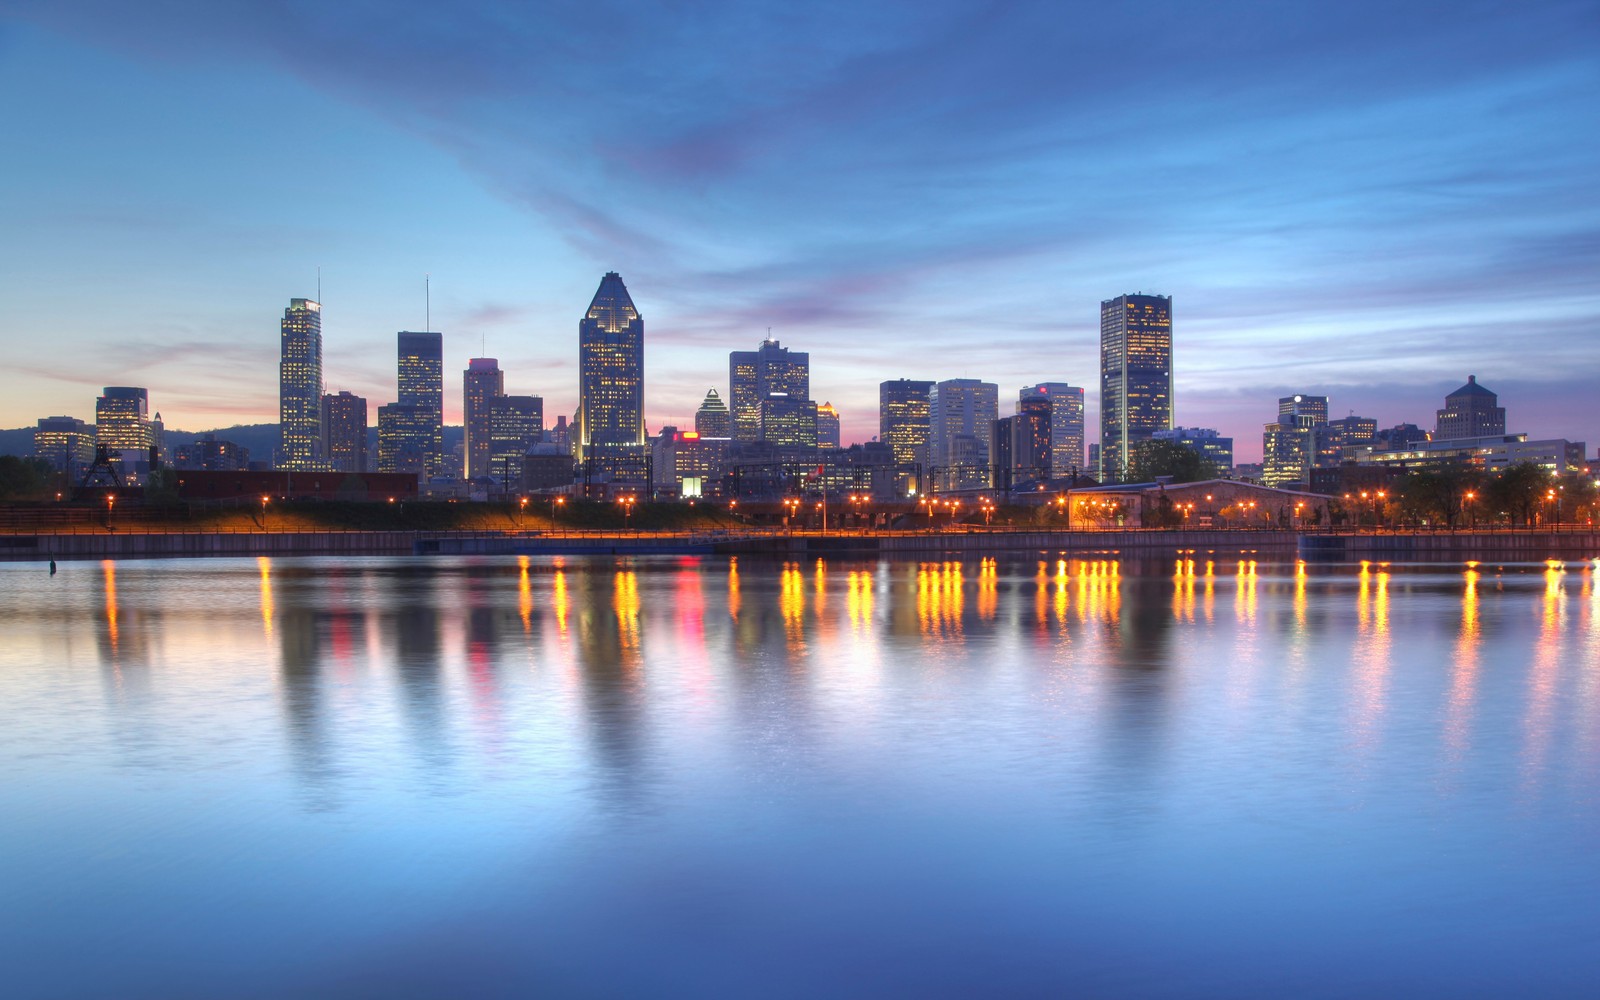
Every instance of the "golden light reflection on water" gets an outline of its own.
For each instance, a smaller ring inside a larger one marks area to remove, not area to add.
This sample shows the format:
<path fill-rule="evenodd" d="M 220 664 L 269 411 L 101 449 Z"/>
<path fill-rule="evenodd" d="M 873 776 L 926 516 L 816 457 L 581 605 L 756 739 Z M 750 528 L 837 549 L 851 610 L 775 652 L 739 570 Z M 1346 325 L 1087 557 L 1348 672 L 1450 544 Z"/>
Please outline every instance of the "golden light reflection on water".
<path fill-rule="evenodd" d="M 1544 574 L 1544 588 L 1539 608 L 1540 626 L 1531 670 L 1528 710 L 1523 724 L 1524 736 L 1523 785 L 1525 794 L 1538 790 L 1551 738 L 1561 655 L 1561 638 L 1565 617 L 1564 564 L 1558 560 L 1548 560 Z"/>
<path fill-rule="evenodd" d="M 1236 577 L 1236 616 L 1239 622 L 1253 625 L 1256 621 L 1257 605 L 1257 565 L 1255 560 L 1239 560 L 1237 564 Z"/>
<path fill-rule="evenodd" d="M 852 571 L 848 573 L 846 601 L 847 614 L 853 628 L 859 632 L 866 632 L 871 629 L 873 620 L 874 587 L 873 573 L 867 571 Z"/>
<path fill-rule="evenodd" d="M 620 645 L 626 659 L 636 659 L 640 648 L 639 621 L 640 603 L 636 573 L 629 569 L 616 571 L 614 578 L 614 596 L 613 605 L 617 619 Z"/>
<path fill-rule="evenodd" d="M 271 576 L 271 561 L 269 557 L 258 557 L 258 563 L 260 575 L 261 605 L 261 611 L 265 636 L 270 639 L 272 635 L 273 625 L 273 596 Z"/>
<path fill-rule="evenodd" d="M 529 570 L 530 561 L 528 556 L 518 556 L 519 574 L 519 612 L 525 633 L 531 633 L 532 627 L 532 612 L 533 602 L 532 589 Z"/>
<path fill-rule="evenodd" d="M 1303 637 L 1307 624 L 1307 566 L 1304 560 L 1297 559 L 1295 564 L 1294 583 L 1293 610 L 1297 633 Z"/>
<path fill-rule="evenodd" d="M 1038 562 L 1035 578 L 1035 609 L 1036 623 L 1042 627 L 1048 623 L 1049 611 L 1049 580 L 1046 569 L 1046 564 L 1043 560 Z"/>
<path fill-rule="evenodd" d="M 1175 620 L 1191 622 L 1195 620 L 1196 606 L 1195 586 L 1196 578 L 1196 564 L 1194 558 L 1180 558 L 1175 561 L 1173 580 L 1174 586 L 1172 607 Z"/>
<path fill-rule="evenodd" d="M 1205 564 L 1203 600 L 1202 609 L 1205 620 L 1209 623 L 1214 620 L 1215 588 L 1215 564 L 1213 560 L 1206 560 Z"/>
<path fill-rule="evenodd" d="M 1375 573 L 1371 562 L 1363 560 L 1358 577 L 1357 608 L 1357 639 L 1354 660 L 1356 666 L 1353 735 L 1358 747 L 1369 749 L 1375 747 L 1381 720 L 1385 710 L 1387 682 L 1390 668 L 1391 638 L 1389 632 L 1389 572 L 1387 563 L 1381 564 Z"/>
<path fill-rule="evenodd" d="M 552 581 L 552 604 L 559 635 L 565 639 L 568 634 L 568 618 L 570 606 L 570 599 L 565 570 L 559 560 L 555 565 Z"/>
<path fill-rule="evenodd" d="M 114 659 L 119 650 L 120 640 L 116 584 L 116 570 L 114 560 L 104 560 L 102 564 L 104 583 L 104 602 L 108 641 Z"/>
<path fill-rule="evenodd" d="M 918 620 L 925 635 L 958 634 L 962 632 L 962 612 L 964 601 L 964 581 L 962 564 L 958 561 L 946 561 L 942 563 L 922 563 L 918 565 L 916 595 Z"/>
<path fill-rule="evenodd" d="M 805 604 L 805 582 L 798 563 L 784 562 L 780 577 L 780 610 L 789 647 L 793 651 L 801 649 L 805 646 L 804 620 Z"/>
<path fill-rule="evenodd" d="M 984 621 L 993 621 L 997 613 L 998 595 L 998 567 L 996 559 L 989 557 L 981 560 L 979 570 L 977 610 L 980 619 Z"/>
<path fill-rule="evenodd" d="M 730 619 L 737 624 L 740 608 L 740 584 L 737 557 L 732 557 L 729 561 L 727 582 L 728 594 L 728 606 Z"/>
<path fill-rule="evenodd" d="M 1475 561 L 1468 563 L 1463 575 L 1460 623 L 1452 663 L 1451 692 L 1445 727 L 1446 745 L 1452 757 L 1459 761 L 1470 744 L 1470 734 L 1478 671 L 1481 630 L 1479 619 L 1479 584 L 1481 575 Z"/>

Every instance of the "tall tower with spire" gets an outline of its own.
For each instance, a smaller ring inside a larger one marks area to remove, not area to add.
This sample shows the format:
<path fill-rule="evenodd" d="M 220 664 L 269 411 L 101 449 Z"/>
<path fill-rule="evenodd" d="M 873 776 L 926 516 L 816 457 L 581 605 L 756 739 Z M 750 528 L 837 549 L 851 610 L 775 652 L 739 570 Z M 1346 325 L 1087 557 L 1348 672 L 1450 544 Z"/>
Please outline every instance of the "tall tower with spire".
<path fill-rule="evenodd" d="M 643 410 L 643 322 L 618 272 L 607 272 L 579 325 L 579 402 L 574 439 L 574 455 L 585 477 L 602 480 L 640 480 L 644 477 L 645 432 Z"/>

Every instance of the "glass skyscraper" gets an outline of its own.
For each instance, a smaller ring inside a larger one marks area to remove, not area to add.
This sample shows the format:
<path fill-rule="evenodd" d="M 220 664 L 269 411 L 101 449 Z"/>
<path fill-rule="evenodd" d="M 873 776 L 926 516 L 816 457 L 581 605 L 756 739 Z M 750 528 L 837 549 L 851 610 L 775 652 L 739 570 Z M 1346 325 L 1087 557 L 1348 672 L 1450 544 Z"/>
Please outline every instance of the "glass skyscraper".
<path fill-rule="evenodd" d="M 494 399 L 504 396 L 504 377 L 495 358 L 472 358 L 463 374 L 463 419 L 465 476 L 469 479 L 492 475 L 494 471 L 490 465 L 491 447 L 491 429 L 490 408 Z"/>
<path fill-rule="evenodd" d="M 645 474 L 645 443 L 643 409 L 643 322 L 618 272 L 607 272 L 579 325 L 579 405 L 576 417 L 575 456 L 586 478 L 642 480 Z"/>
<path fill-rule="evenodd" d="M 760 439 L 762 404 L 775 393 L 782 393 L 795 400 L 809 400 L 809 354 L 782 347 L 778 341 L 767 339 L 754 351 L 736 351 L 730 353 L 730 403 L 734 439 L 741 441 L 755 441 Z"/>
<path fill-rule="evenodd" d="M 293 298 L 281 321 L 279 378 L 280 382 L 280 447 L 276 462 L 280 468 L 295 470 L 314 470 L 324 466 L 322 408 L 323 389 L 321 307 L 317 301 L 303 298 Z"/>
<path fill-rule="evenodd" d="M 358 474 L 367 471 L 367 399 L 345 391 L 323 396 L 323 421 L 327 466 L 332 471 Z"/>
<path fill-rule="evenodd" d="M 444 455 L 442 425 L 443 391 L 442 333 L 400 331 L 398 335 L 398 404 L 414 409 L 409 431 L 418 439 L 403 446 L 420 455 L 423 476 L 439 476 L 444 470 Z"/>
<path fill-rule="evenodd" d="M 1048 476 L 1056 478 L 1072 476 L 1073 470 L 1084 471 L 1084 440 L 1085 434 L 1084 389 L 1061 382 L 1047 382 L 1021 388 L 1018 402 L 1029 399 L 1046 399 L 1050 405 L 1050 463 Z"/>
<path fill-rule="evenodd" d="M 1172 333 L 1172 301 L 1169 296 L 1129 294 L 1101 302 L 1101 376 L 1100 479 L 1125 482 L 1132 446 L 1173 425 L 1174 399 Z"/>
<path fill-rule="evenodd" d="M 929 488 L 945 490 L 980 489 L 990 485 L 990 437 L 992 424 L 998 419 L 998 385 L 964 377 L 938 382 L 929 393 L 930 440 L 929 444 L 930 464 L 939 471 L 930 476 Z"/>
<path fill-rule="evenodd" d="M 896 477 L 901 487 L 926 491 L 924 481 L 929 460 L 929 445 L 931 433 L 930 396 L 934 383 L 930 381 L 899 379 L 880 383 L 880 441 L 888 445 L 898 472 Z"/>

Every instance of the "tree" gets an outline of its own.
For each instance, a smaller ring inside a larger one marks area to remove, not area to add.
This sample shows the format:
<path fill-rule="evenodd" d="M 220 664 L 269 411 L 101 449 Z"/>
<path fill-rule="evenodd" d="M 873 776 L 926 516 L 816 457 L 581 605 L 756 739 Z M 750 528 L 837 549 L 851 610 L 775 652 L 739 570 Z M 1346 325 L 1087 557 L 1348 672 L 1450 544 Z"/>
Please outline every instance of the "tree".
<path fill-rule="evenodd" d="M 1539 464 L 1529 461 L 1512 464 L 1485 484 L 1484 493 L 1487 499 L 1489 511 L 1507 515 L 1514 524 L 1519 522 L 1530 526 L 1552 479 L 1549 472 Z"/>
<path fill-rule="evenodd" d="M 1461 514 L 1466 493 L 1476 490 L 1480 477 L 1476 471 L 1461 463 L 1445 463 L 1432 468 L 1411 470 L 1393 487 L 1403 516 L 1416 520 L 1441 521 L 1453 530 Z"/>
<path fill-rule="evenodd" d="M 1217 471 L 1213 463 L 1197 450 L 1187 445 L 1174 441 L 1152 439 L 1136 443 L 1130 457 L 1129 482 L 1150 482 L 1160 477 L 1170 477 L 1173 483 L 1184 483 L 1216 478 Z"/>
<path fill-rule="evenodd" d="M 0 499 L 14 499 L 41 498 L 47 491 L 52 471 L 48 462 L 35 458 L 23 458 L 11 455 L 0 456 Z"/>

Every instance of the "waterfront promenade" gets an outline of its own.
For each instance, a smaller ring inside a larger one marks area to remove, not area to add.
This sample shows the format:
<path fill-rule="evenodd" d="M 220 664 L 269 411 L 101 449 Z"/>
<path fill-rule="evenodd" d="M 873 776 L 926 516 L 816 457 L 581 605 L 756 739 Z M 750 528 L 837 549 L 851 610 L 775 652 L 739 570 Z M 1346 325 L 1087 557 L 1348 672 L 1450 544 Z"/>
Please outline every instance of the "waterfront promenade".
<path fill-rule="evenodd" d="M 823 531 L 756 527 L 677 530 L 308 530 L 297 527 L 186 531 L 149 529 L 16 531 L 0 533 L 0 558 L 13 560 L 321 555 L 532 555 L 693 554 L 746 555 L 794 558 L 835 556 L 902 559 L 943 558 L 1008 554 L 1120 554 L 1155 557 L 1183 555 L 1341 560 L 1448 560 L 1476 558 L 1527 561 L 1600 558 L 1600 532 L 1590 527 L 1443 531 L 1309 531 L 1234 529 L 1037 530 L 962 525 L 929 530 Z"/>

